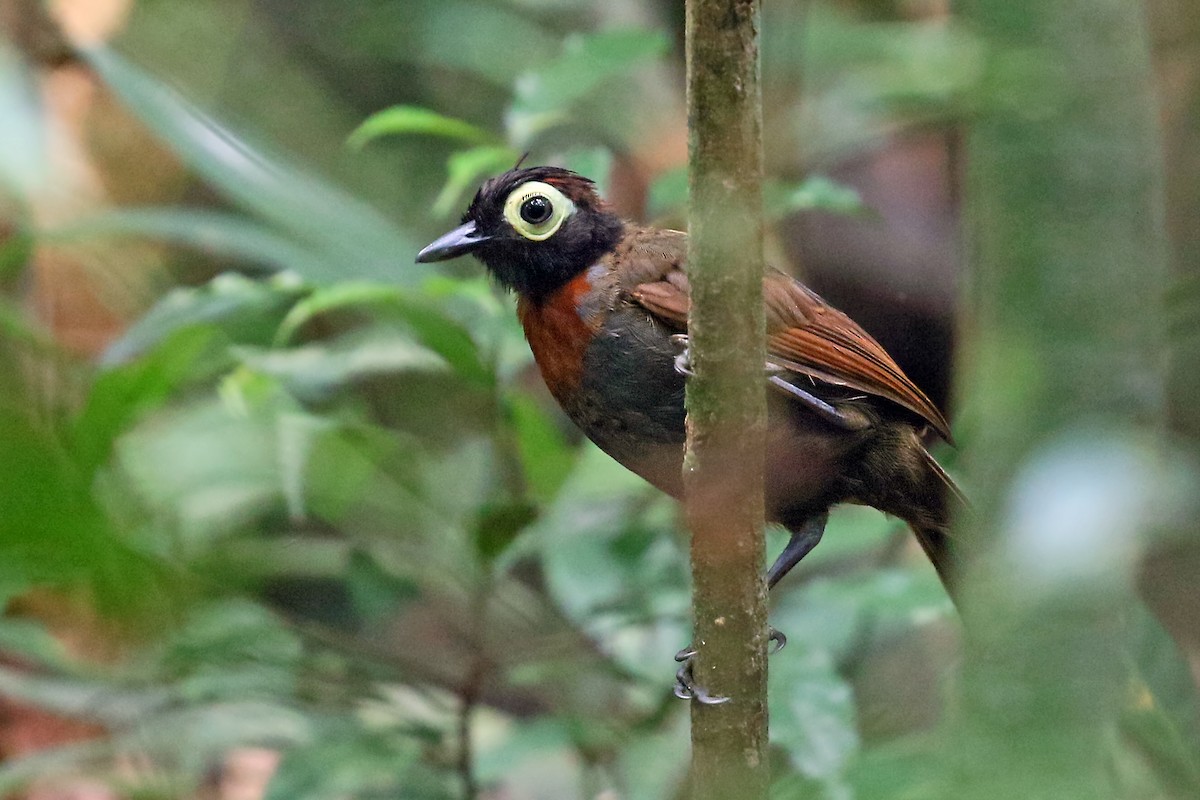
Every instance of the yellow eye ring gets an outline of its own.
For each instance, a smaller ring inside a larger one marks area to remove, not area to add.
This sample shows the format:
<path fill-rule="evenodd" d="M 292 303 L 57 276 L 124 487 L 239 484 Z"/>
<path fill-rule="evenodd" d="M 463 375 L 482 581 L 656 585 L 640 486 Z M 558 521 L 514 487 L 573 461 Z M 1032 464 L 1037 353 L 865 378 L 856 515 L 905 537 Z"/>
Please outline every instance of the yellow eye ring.
<path fill-rule="evenodd" d="M 555 187 L 541 181 L 529 181 L 514 189 L 505 201 L 504 212 L 505 219 L 521 236 L 534 241 L 542 241 L 552 236 L 575 210 L 573 202 Z"/>

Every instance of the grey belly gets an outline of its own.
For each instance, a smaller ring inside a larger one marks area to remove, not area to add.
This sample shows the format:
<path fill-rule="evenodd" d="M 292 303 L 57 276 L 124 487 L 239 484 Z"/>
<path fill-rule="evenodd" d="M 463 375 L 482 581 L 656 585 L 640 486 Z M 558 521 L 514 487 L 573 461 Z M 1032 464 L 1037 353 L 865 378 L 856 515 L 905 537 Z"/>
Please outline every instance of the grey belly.
<path fill-rule="evenodd" d="M 679 350 L 669 339 L 672 332 L 633 308 L 614 312 L 586 353 L 583 384 L 567 411 L 588 437 L 610 456 L 663 491 L 679 498 L 682 494 L 681 470 L 685 438 L 685 378 L 675 370 L 674 360 Z M 846 454 L 856 446 L 856 437 L 840 432 L 781 395 L 768 392 L 770 420 L 765 458 L 766 513 L 775 520 L 837 501 L 844 492 L 840 476 Z"/>

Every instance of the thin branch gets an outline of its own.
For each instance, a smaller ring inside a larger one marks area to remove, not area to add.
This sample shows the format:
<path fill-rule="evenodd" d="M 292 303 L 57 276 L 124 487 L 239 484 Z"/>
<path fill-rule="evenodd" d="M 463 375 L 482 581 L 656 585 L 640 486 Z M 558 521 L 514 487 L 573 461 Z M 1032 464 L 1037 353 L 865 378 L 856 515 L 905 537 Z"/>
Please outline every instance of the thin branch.
<path fill-rule="evenodd" d="M 758 40 L 759 0 L 689 0 L 687 4 L 687 45 L 690 200 L 688 260 L 692 291 L 689 331 L 694 375 L 688 385 L 688 453 L 685 464 L 688 521 L 692 536 L 696 660 L 693 671 L 697 682 L 710 694 L 730 698 L 721 705 L 692 704 L 692 790 L 694 798 L 764 798 L 767 792 L 766 637 L 765 587 L 760 573 L 764 559 L 762 474 L 766 413 L 762 374 L 765 338 L 761 288 L 763 271 L 761 205 L 762 162 Z"/>

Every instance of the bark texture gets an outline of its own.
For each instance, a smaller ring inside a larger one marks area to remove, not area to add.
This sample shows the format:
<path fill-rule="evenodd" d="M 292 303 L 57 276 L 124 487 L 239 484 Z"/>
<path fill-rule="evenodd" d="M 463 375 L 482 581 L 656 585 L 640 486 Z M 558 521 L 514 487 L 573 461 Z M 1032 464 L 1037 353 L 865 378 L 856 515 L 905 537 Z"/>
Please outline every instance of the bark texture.
<path fill-rule="evenodd" d="M 694 374 L 687 387 L 689 453 L 684 464 L 688 521 L 691 528 L 697 682 L 707 691 L 730 699 L 721 705 L 692 704 L 692 790 L 694 798 L 764 798 L 767 791 L 766 633 L 765 586 L 761 576 L 764 559 L 762 456 L 767 414 L 762 377 L 765 338 L 761 291 L 763 268 L 761 196 L 762 163 L 758 36 L 760 13 L 758 0 L 689 0 L 687 7 L 687 44 L 690 200 L 688 259 L 693 301 L 689 323 Z"/>

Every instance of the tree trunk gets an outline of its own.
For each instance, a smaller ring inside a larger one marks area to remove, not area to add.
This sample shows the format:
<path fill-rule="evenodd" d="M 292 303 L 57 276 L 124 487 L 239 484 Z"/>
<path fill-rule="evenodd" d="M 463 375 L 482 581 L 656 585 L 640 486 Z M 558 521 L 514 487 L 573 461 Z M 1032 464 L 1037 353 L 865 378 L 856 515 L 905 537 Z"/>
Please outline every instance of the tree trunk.
<path fill-rule="evenodd" d="M 1140 4 L 1126 1 L 962 0 L 962 16 L 982 37 L 989 54 L 980 111 L 968 140 L 972 328 L 965 338 L 967 472 L 979 514 L 962 524 L 975 547 L 963 616 L 967 643 L 960 718 L 949 753 L 957 769 L 947 797 L 1098 798 L 1115 794 L 1114 742 L 1128 690 L 1126 621 L 1135 607 L 1133 573 L 1159 485 L 1156 432 L 1162 418 L 1164 348 L 1160 327 L 1166 260 L 1158 142 L 1147 36 Z"/>
<path fill-rule="evenodd" d="M 729 700 L 715 705 L 693 702 L 691 787 L 695 798 L 765 798 L 768 786 L 766 696 L 766 634 L 765 587 L 761 573 L 764 560 L 762 462 L 766 420 L 763 374 L 765 340 L 761 282 L 763 273 L 761 197 L 762 165 L 758 38 L 759 10 L 758 0 L 689 0 L 687 7 L 687 42 L 690 196 L 688 259 L 692 293 L 689 329 L 694 375 L 688 384 L 688 453 L 685 464 L 688 520 L 692 535 L 696 661 L 693 674 L 705 691 Z"/>

